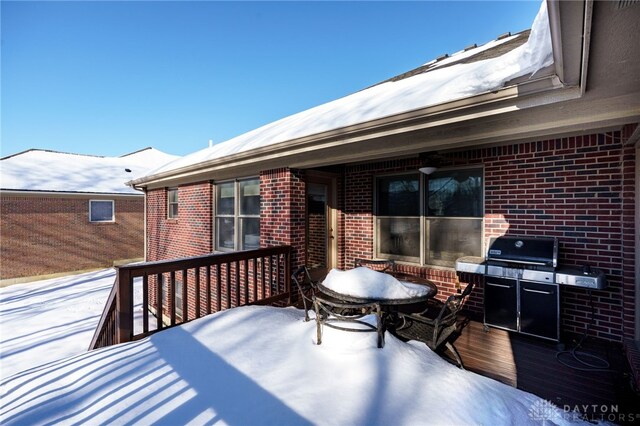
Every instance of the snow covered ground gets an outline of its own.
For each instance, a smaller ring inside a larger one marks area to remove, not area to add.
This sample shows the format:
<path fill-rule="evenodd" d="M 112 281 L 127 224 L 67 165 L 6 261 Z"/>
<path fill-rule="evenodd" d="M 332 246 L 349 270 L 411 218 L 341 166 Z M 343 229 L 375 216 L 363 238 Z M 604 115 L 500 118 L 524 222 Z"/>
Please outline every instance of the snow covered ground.
<path fill-rule="evenodd" d="M 3 378 L 0 382 L 0 424 L 235 424 L 242 425 L 275 424 L 380 425 L 423 424 L 541 424 L 543 420 L 565 425 L 572 417 L 537 397 L 476 374 L 458 369 L 444 361 L 422 344 L 402 342 L 387 334 L 384 349 L 377 349 L 375 333 L 347 333 L 325 328 L 322 346 L 315 345 L 315 322 L 303 322 L 303 312 L 294 308 L 246 307 L 218 313 L 157 334 L 143 340 L 90 352 L 86 350 L 113 279 L 112 270 L 5 288 L 0 291 Z"/>
<path fill-rule="evenodd" d="M 115 269 L 104 270 L 0 288 L 0 377 L 5 378 L 19 372 L 56 360 L 86 352 L 115 279 Z"/>

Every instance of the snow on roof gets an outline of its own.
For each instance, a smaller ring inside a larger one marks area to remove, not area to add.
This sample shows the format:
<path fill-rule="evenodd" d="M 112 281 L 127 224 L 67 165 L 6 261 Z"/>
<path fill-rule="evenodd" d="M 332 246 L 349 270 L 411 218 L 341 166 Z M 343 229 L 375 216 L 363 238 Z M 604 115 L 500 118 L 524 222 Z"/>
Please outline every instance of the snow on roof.
<path fill-rule="evenodd" d="M 175 160 L 179 157 L 165 153 L 153 148 L 145 149 L 118 157 L 103 157 L 34 149 L 0 159 L 0 188 L 6 190 L 71 192 L 90 193 L 107 193 L 140 194 L 139 192 L 125 185 L 127 181 L 143 176 L 151 169 Z"/>
<path fill-rule="evenodd" d="M 502 87 L 507 82 L 516 78 L 535 74 L 539 70 L 554 63 L 546 2 L 542 1 L 540 9 L 534 21 L 527 42 L 499 56 L 477 61 L 468 61 L 470 56 L 507 43 L 519 35 L 508 37 L 470 50 L 464 51 L 431 65 L 428 70 L 399 80 L 390 80 L 336 100 L 287 117 L 226 141 L 188 155 L 149 172 L 148 176 L 164 173 L 205 162 L 302 137 L 366 122 L 422 108 L 493 91 Z"/>

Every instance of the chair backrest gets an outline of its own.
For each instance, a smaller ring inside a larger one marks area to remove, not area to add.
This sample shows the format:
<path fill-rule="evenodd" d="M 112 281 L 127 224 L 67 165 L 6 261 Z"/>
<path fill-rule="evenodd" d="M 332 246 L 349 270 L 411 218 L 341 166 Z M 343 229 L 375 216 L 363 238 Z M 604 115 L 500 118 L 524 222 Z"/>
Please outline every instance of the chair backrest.
<path fill-rule="evenodd" d="M 312 309 L 313 305 L 313 298 L 317 289 L 317 284 L 311 278 L 308 268 L 303 265 L 296 269 L 292 274 L 291 278 L 298 290 L 300 297 L 302 298 L 303 306 L 305 313 L 305 321 L 309 321 L 308 311 Z"/>
<path fill-rule="evenodd" d="M 396 265 L 394 260 L 377 260 L 357 258 L 354 261 L 354 267 L 367 267 L 374 270 L 382 272 L 386 272 L 387 271 L 392 272 L 396 272 Z"/>
<path fill-rule="evenodd" d="M 307 290 L 311 289 L 314 293 L 317 287 L 315 282 L 311 279 L 310 273 L 307 267 L 303 265 L 297 268 L 293 273 L 291 277 L 301 294 L 305 297 Z"/>
<path fill-rule="evenodd" d="M 462 308 L 466 299 L 473 290 L 474 284 L 470 281 L 465 288 L 462 293 L 451 296 L 447 299 L 446 304 L 450 312 L 454 314 L 454 315 L 458 313 Z"/>

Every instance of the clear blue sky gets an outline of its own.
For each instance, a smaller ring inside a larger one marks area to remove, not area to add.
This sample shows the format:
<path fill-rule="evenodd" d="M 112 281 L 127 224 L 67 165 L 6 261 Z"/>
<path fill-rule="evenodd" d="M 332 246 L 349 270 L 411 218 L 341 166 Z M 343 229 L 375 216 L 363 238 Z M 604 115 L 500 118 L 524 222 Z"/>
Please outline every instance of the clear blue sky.
<path fill-rule="evenodd" d="M 81 1 L 63 2 L 15 2 L 1 1 L 1 157 L 31 148 L 38 148 L 98 155 L 119 155 L 149 146 L 181 156 L 206 147 L 208 139 L 220 142 L 286 116 L 354 92 L 422 64 L 444 53 L 453 53 L 473 43 L 483 44 L 508 31 L 515 32 L 530 28 L 541 1 L 405 2 L 106 2 Z"/>

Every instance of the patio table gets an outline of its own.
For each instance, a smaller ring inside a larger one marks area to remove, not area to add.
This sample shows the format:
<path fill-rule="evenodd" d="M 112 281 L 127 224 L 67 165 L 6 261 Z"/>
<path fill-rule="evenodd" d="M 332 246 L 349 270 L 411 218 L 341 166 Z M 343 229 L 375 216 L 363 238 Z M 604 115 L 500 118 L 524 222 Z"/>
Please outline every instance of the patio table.
<path fill-rule="evenodd" d="M 396 321 L 398 308 L 403 305 L 411 305 L 425 302 L 437 294 L 437 288 L 435 284 L 426 279 L 402 273 L 386 271 L 384 273 L 392 276 L 402 283 L 415 289 L 414 285 L 425 286 L 419 294 L 398 298 L 391 298 L 373 295 L 369 296 L 346 294 L 327 287 L 320 281 L 317 286 L 318 293 L 315 299 L 318 303 L 314 303 L 316 310 L 316 316 L 318 340 L 319 345 L 321 341 L 321 328 L 322 324 L 345 331 L 378 331 L 378 347 L 384 347 L 384 331 L 389 321 Z M 365 326 L 365 329 L 358 328 L 354 329 L 332 324 L 330 316 L 320 316 L 322 303 L 339 309 L 333 312 L 337 321 L 357 323 Z M 375 327 L 362 321 L 361 318 L 368 313 L 376 313 L 378 323 Z M 344 312 L 352 309 L 361 310 L 360 314 L 345 315 Z"/>
<path fill-rule="evenodd" d="M 422 295 L 403 298 L 397 298 L 393 299 L 380 297 L 367 297 L 350 295 L 335 291 L 324 286 L 322 282 L 318 282 L 318 291 L 333 298 L 347 302 L 358 303 L 371 303 L 376 302 L 380 304 L 383 308 L 393 306 L 413 304 L 424 302 L 434 297 L 437 293 L 437 288 L 434 283 L 427 279 L 403 273 L 385 271 L 384 273 L 392 276 L 402 283 L 418 284 L 424 286 L 428 289 L 427 293 Z"/>

